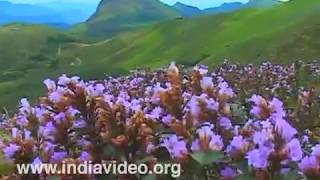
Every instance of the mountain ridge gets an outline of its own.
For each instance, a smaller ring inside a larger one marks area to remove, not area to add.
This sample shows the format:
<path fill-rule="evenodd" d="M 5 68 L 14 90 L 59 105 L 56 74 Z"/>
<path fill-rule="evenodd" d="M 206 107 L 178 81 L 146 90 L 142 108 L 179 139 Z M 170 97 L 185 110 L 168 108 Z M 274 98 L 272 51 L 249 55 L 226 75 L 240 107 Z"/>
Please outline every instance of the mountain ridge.
<path fill-rule="evenodd" d="M 88 19 L 84 25 L 87 32 L 86 33 L 93 36 L 105 36 L 109 37 L 119 32 L 123 31 L 127 31 L 142 26 L 146 24 L 157 22 L 164 20 L 173 19 L 180 14 L 174 9 L 158 0 L 102 0 L 99 4 L 95 13 Z"/>
<path fill-rule="evenodd" d="M 179 2 L 177 2 L 172 6 L 179 11 L 182 16 L 187 17 L 198 15 L 202 13 L 202 9 L 201 11 L 199 8 L 189 5 Z"/>

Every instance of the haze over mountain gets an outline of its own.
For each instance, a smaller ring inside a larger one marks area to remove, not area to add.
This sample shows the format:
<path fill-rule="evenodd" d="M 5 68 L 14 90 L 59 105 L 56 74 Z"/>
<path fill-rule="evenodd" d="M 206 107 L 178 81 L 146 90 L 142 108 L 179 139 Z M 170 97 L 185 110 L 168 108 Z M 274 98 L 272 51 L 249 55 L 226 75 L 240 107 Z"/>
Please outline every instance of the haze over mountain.
<path fill-rule="evenodd" d="M 44 24 L 48 24 L 60 26 L 67 26 L 84 21 L 94 12 L 96 7 L 92 4 L 87 4 L 85 5 L 80 3 L 64 2 L 60 2 L 56 1 L 52 2 L 35 4 L 21 4 L 11 3 L 7 1 L 0 1 L 0 24 L 5 24 L 17 22 L 28 23 Z"/>

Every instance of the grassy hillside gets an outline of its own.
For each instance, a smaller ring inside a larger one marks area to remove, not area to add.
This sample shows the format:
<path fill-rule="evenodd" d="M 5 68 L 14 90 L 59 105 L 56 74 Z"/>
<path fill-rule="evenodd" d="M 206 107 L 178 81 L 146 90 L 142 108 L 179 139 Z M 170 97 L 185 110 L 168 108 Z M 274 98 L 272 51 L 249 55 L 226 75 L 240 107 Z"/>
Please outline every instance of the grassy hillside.
<path fill-rule="evenodd" d="M 317 18 L 320 14 L 320 1 L 316 0 L 295 0 L 295 1 L 271 8 L 245 9 L 234 13 L 200 17 L 189 19 L 178 19 L 156 25 L 140 31 L 122 34 L 108 41 L 97 44 L 85 46 L 75 46 L 71 47 L 63 54 L 69 58 L 80 58 L 84 62 L 88 61 L 92 59 L 101 64 L 106 63 L 114 69 L 125 70 L 143 65 L 154 67 L 165 64 L 173 60 L 185 64 L 192 65 L 199 62 L 203 62 L 209 64 L 215 64 L 226 58 L 238 62 L 254 62 L 268 60 L 281 63 L 298 60 L 309 60 L 319 58 L 320 54 L 319 48 L 320 20 Z"/>
<path fill-rule="evenodd" d="M 50 72 L 55 72 L 57 67 L 59 66 L 60 61 L 59 57 L 61 44 L 69 42 L 74 42 L 76 39 L 49 27 L 37 25 L 11 24 L 0 28 L 0 103 L 0 107 L 9 104 L 16 104 L 18 97 L 29 96 L 39 92 L 40 87 L 39 84 L 46 74 L 50 74 Z M 38 71 L 43 71 L 39 75 Z"/>
<path fill-rule="evenodd" d="M 75 27 L 72 32 L 79 34 L 84 34 L 90 36 L 98 37 L 102 36 L 105 37 L 109 37 L 117 33 L 122 31 L 126 31 L 148 24 L 156 22 L 163 20 L 173 19 L 180 15 L 174 8 L 164 4 L 158 0 L 102 0 L 98 6 L 96 11 L 86 22 Z"/>
<path fill-rule="evenodd" d="M 0 70 L 2 77 L 8 77 L 0 81 L 0 106 L 13 107 L 22 96 L 34 97 L 43 91 L 42 80 L 48 77 L 54 78 L 63 73 L 72 74 L 78 74 L 85 78 L 100 78 L 106 73 L 120 74 L 125 73 L 129 70 L 138 66 L 150 67 L 154 68 L 167 64 L 173 60 L 188 65 L 193 65 L 200 62 L 210 65 L 216 65 L 226 58 L 236 62 L 245 63 L 260 62 L 266 60 L 271 60 L 278 63 L 285 63 L 297 60 L 309 60 L 320 59 L 320 20 L 316 17 L 320 16 L 320 0 L 295 0 L 283 5 L 266 9 L 245 9 L 237 12 L 212 16 L 206 16 L 189 19 L 177 19 L 147 27 L 137 31 L 122 33 L 114 37 L 95 43 L 86 43 L 80 42 L 72 37 L 44 27 L 26 26 L 18 26 L 24 30 L 17 31 L 15 27 L 8 26 L 0 29 L 0 60 L 3 65 Z M 44 60 L 35 61 L 33 56 L 50 56 Z"/>

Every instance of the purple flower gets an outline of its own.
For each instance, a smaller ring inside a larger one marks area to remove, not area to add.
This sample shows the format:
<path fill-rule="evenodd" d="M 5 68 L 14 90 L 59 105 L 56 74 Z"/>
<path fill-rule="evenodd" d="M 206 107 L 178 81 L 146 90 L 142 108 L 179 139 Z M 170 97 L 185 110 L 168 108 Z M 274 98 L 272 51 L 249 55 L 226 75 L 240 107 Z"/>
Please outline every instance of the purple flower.
<path fill-rule="evenodd" d="M 32 165 L 36 166 L 34 165 L 38 165 L 42 164 L 42 161 L 38 155 L 34 160 L 33 159 Z"/>
<path fill-rule="evenodd" d="M 303 156 L 303 152 L 301 148 L 300 142 L 296 139 L 297 138 L 293 139 L 287 144 L 287 148 L 289 152 L 288 151 L 289 155 L 288 153 L 289 158 L 293 161 L 299 161 L 302 157 Z"/>
<path fill-rule="evenodd" d="M 246 152 L 248 148 L 249 144 L 247 140 L 243 138 L 243 136 L 239 135 L 241 136 L 234 136 L 230 144 L 227 148 L 227 150 L 226 148 L 227 153 L 231 153 L 235 152 L 246 153 Z"/>
<path fill-rule="evenodd" d="M 198 130 L 197 128 L 197 133 L 200 139 L 204 139 L 204 138 L 213 136 L 214 135 L 213 131 L 214 125 L 210 123 L 204 123 Z"/>
<path fill-rule="evenodd" d="M 24 136 L 25 140 L 27 140 L 31 139 L 31 133 L 32 135 L 31 131 L 24 129 Z"/>
<path fill-rule="evenodd" d="M 19 130 L 16 128 L 12 128 L 11 132 L 13 132 L 11 134 L 13 138 L 16 138 L 19 133 Z"/>
<path fill-rule="evenodd" d="M 287 121 L 281 118 L 277 118 L 275 124 L 275 128 L 278 134 L 281 135 L 282 138 L 288 142 L 289 141 L 297 134 L 297 130 L 290 125 Z"/>
<path fill-rule="evenodd" d="M 81 112 L 79 110 L 75 109 L 74 108 L 70 106 L 67 110 L 66 113 L 72 115 L 70 116 L 75 116 L 81 114 Z"/>
<path fill-rule="evenodd" d="M 27 126 L 29 122 L 29 121 L 26 116 L 22 115 L 19 115 L 17 118 L 17 124 L 21 126 Z"/>
<path fill-rule="evenodd" d="M 200 82 L 201 88 L 204 89 L 208 89 L 213 88 L 213 78 L 211 77 L 203 77 L 201 81 Z"/>
<path fill-rule="evenodd" d="M 139 100 L 137 99 L 133 99 L 131 102 L 130 109 L 134 111 L 140 111 L 141 109 L 141 105 Z"/>
<path fill-rule="evenodd" d="M 315 145 L 313 148 L 312 146 L 312 151 L 311 155 L 315 156 L 319 158 L 320 158 L 320 144 Z"/>
<path fill-rule="evenodd" d="M 148 116 L 149 117 L 152 119 L 159 119 L 163 110 L 162 109 L 162 108 L 158 106 L 159 107 L 154 108 Z"/>
<path fill-rule="evenodd" d="M 270 140 L 270 135 L 271 137 L 270 133 L 269 133 L 265 131 L 256 131 L 253 136 L 253 140 L 255 144 L 262 146 L 265 145 L 266 142 Z"/>
<path fill-rule="evenodd" d="M 72 127 L 78 129 L 86 127 L 87 123 L 82 119 L 77 119 L 79 120 L 75 120 Z"/>
<path fill-rule="evenodd" d="M 154 151 L 155 147 L 155 145 L 151 143 L 149 143 L 146 148 L 146 152 L 149 154 L 150 154 Z"/>
<path fill-rule="evenodd" d="M 44 126 L 42 126 L 40 131 L 43 136 L 45 137 L 50 136 L 56 133 L 57 129 L 56 131 L 56 128 L 52 122 L 51 121 L 49 122 Z"/>
<path fill-rule="evenodd" d="M 99 96 L 103 95 L 105 88 L 103 84 L 98 84 L 94 85 L 90 85 L 86 87 L 86 90 L 90 97 L 91 96 Z"/>
<path fill-rule="evenodd" d="M 260 117 L 261 110 L 260 107 L 256 106 L 255 106 L 250 110 L 250 114 L 254 115 L 256 117 Z"/>
<path fill-rule="evenodd" d="M 237 172 L 233 169 L 230 167 L 226 167 L 220 171 L 220 173 L 223 178 L 223 179 L 228 180 L 234 179 L 237 175 Z"/>
<path fill-rule="evenodd" d="M 42 121 L 46 113 L 48 113 L 46 109 L 42 107 L 38 107 L 36 108 L 35 109 L 35 113 L 36 117 L 40 120 L 38 121 Z"/>
<path fill-rule="evenodd" d="M 222 95 L 226 95 L 231 98 L 235 96 L 235 94 L 233 90 L 229 86 L 226 82 L 221 82 L 218 84 L 219 90 L 219 94 Z"/>
<path fill-rule="evenodd" d="M 299 169 L 304 173 L 306 173 L 308 171 L 313 171 L 313 170 L 317 171 L 319 168 L 319 163 L 318 159 L 314 156 L 307 156 L 303 158 L 299 164 Z"/>
<path fill-rule="evenodd" d="M 211 98 L 207 100 L 207 107 L 209 110 L 213 110 L 217 111 L 219 108 L 219 103 L 213 99 Z"/>
<path fill-rule="evenodd" d="M 200 111 L 199 103 L 198 100 L 199 102 L 198 98 L 200 97 L 196 96 L 192 96 L 188 104 L 189 109 L 190 107 L 191 114 L 195 117 L 197 117 L 199 115 Z"/>
<path fill-rule="evenodd" d="M 220 151 L 222 150 L 224 146 L 223 141 L 220 135 L 212 135 L 211 138 L 209 145 L 209 148 L 214 151 Z"/>
<path fill-rule="evenodd" d="M 60 124 L 61 123 L 65 121 L 66 119 L 66 114 L 62 112 L 60 112 L 60 113 L 54 116 L 54 121 L 55 121 Z"/>
<path fill-rule="evenodd" d="M 56 85 L 54 81 L 50 79 L 47 79 L 42 82 L 46 85 L 46 86 L 49 91 L 54 91 L 56 89 Z"/>
<path fill-rule="evenodd" d="M 226 117 L 221 117 L 219 120 L 220 126 L 226 129 L 231 129 L 232 128 L 232 124 L 230 119 Z"/>
<path fill-rule="evenodd" d="M 285 112 L 283 108 L 283 102 L 276 98 L 273 98 L 271 102 L 270 103 L 271 109 L 274 111 L 272 111 L 274 116 L 281 117 L 285 117 Z"/>
<path fill-rule="evenodd" d="M 167 137 L 163 138 L 163 143 L 162 141 L 161 146 L 167 147 L 166 148 L 172 157 L 173 158 L 180 158 L 187 154 L 188 152 L 187 148 L 186 147 L 186 142 L 182 139 L 178 139 L 180 138 L 176 135 L 168 135 Z"/>
<path fill-rule="evenodd" d="M 59 85 L 64 85 L 64 86 L 68 84 L 69 82 L 70 84 L 70 78 L 68 78 L 64 73 L 63 75 L 59 77 L 58 82 Z"/>
<path fill-rule="evenodd" d="M 17 152 L 22 148 L 18 145 L 14 144 L 9 144 L 8 146 L 3 149 L 4 154 L 7 160 L 12 160 L 13 157 L 16 153 Z"/>
<path fill-rule="evenodd" d="M 302 137 L 302 143 L 309 143 L 309 136 L 308 135 L 303 135 L 303 137 Z M 319 152 L 320 153 L 320 152 Z M 320 154 L 319 154 L 320 155 Z"/>
<path fill-rule="evenodd" d="M 174 118 L 169 114 L 167 115 L 162 117 L 162 122 L 166 124 L 168 124 L 172 122 Z"/>
<path fill-rule="evenodd" d="M 200 65 L 199 67 L 198 65 L 194 67 L 193 70 L 197 71 L 202 75 L 204 75 L 208 73 L 208 67 L 206 66 Z"/>
<path fill-rule="evenodd" d="M 196 139 L 192 142 L 191 149 L 193 152 L 200 151 L 201 150 L 200 146 L 200 142 L 199 139 Z"/>
<path fill-rule="evenodd" d="M 103 93 L 105 89 L 104 85 L 102 84 L 96 84 L 95 87 L 95 92 L 99 95 L 103 94 Z"/>
<path fill-rule="evenodd" d="M 61 101 L 63 94 L 61 91 L 55 91 L 49 94 L 49 100 L 53 102 L 53 103 L 57 103 Z"/>
<path fill-rule="evenodd" d="M 48 141 L 45 141 L 42 146 L 42 147 L 46 153 L 53 152 L 55 147 L 56 147 L 56 145 Z"/>
<path fill-rule="evenodd" d="M 26 98 L 22 98 L 20 101 L 20 107 L 21 105 L 20 110 L 20 111 L 26 113 L 30 113 L 31 108 L 30 104 Z"/>
<path fill-rule="evenodd" d="M 81 139 L 77 141 L 77 145 L 82 147 L 85 148 L 89 146 L 90 144 L 91 146 L 91 142 L 85 139 Z"/>
<path fill-rule="evenodd" d="M 263 97 L 262 96 L 254 94 L 255 95 L 251 95 L 253 96 L 249 99 L 249 101 L 254 103 L 256 106 L 260 105 L 261 101 L 262 103 Z"/>
<path fill-rule="evenodd" d="M 84 162 L 85 161 L 89 161 L 91 158 L 91 156 L 88 152 L 85 151 L 81 152 L 81 153 L 79 157 L 80 160 Z"/>
<path fill-rule="evenodd" d="M 273 150 L 269 148 L 265 147 L 260 147 L 259 149 L 255 149 L 250 151 L 247 153 L 248 165 L 253 166 L 255 168 L 260 168 L 264 169 L 267 168 L 268 164 L 268 159 L 269 155 Z"/>
<path fill-rule="evenodd" d="M 59 85 L 65 86 L 71 83 L 76 84 L 79 82 L 80 78 L 81 77 L 75 76 L 70 78 L 68 77 L 64 74 L 63 75 L 59 77 L 58 84 Z"/>
<path fill-rule="evenodd" d="M 67 157 L 67 152 L 63 151 L 59 152 L 54 152 L 52 156 L 51 157 L 51 162 L 55 163 L 59 163 Z"/>

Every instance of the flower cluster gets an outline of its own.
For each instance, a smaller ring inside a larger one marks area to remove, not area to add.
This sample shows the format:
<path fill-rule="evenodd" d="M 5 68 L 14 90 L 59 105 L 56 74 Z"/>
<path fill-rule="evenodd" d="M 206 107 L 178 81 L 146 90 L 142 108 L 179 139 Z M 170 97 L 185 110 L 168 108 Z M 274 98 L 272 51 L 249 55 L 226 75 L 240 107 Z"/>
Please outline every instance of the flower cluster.
<path fill-rule="evenodd" d="M 10 135 L 10 139 L 4 139 L 1 148 L 6 159 L 13 164 L 30 163 L 77 163 L 88 161 L 99 163 L 109 160 L 135 162 L 145 161 L 151 166 L 157 161 L 161 162 L 166 161 L 182 163 L 184 169 L 183 176 L 187 177 L 192 170 L 193 176 L 226 179 L 235 179 L 241 176 L 252 176 L 258 179 L 277 179 L 293 172 L 298 176 L 304 176 L 310 179 L 320 179 L 320 147 L 312 130 L 295 129 L 303 118 L 320 114 L 309 109 L 318 107 L 316 89 L 302 89 L 296 84 L 297 69 L 294 65 L 286 67 L 265 63 L 258 67 L 251 65 L 245 66 L 225 64 L 210 74 L 206 66 L 197 66 L 191 70 L 184 70 L 173 63 L 168 68 L 150 72 L 141 70 L 132 72 L 130 76 L 111 78 L 99 81 L 85 81 L 77 77 L 68 77 L 64 74 L 56 81 L 49 79 L 43 81 L 48 90 L 47 96 L 41 97 L 37 105 L 32 106 L 26 98 L 21 100 L 19 110 L 13 117 L 6 120 L 4 126 Z M 288 97 L 294 94 L 296 98 L 294 107 L 285 108 L 292 101 Z M 38 175 L 26 175 L 22 178 L 36 178 L 51 176 L 46 174 Z M 118 179 L 136 179 L 140 176 L 123 176 Z M 255 88 L 249 88 L 255 80 L 257 85 Z M 90 176 L 81 176 L 81 178 L 95 178 Z M 80 178 L 74 175 L 68 178 Z"/>

